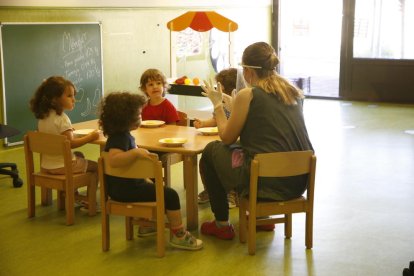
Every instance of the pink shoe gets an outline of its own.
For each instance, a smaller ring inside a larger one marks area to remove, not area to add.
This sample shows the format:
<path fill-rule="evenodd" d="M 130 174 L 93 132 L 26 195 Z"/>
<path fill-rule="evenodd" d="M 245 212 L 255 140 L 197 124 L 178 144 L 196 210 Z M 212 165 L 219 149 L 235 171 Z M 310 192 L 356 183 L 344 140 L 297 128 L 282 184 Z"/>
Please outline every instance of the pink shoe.
<path fill-rule="evenodd" d="M 221 227 L 217 227 L 216 222 L 217 221 L 214 221 L 210 222 L 204 222 L 201 227 L 201 233 L 205 235 L 210 235 L 215 236 L 220 239 L 226 240 L 230 240 L 234 238 L 235 234 L 234 230 L 233 225 L 229 224 L 231 225 Z"/>

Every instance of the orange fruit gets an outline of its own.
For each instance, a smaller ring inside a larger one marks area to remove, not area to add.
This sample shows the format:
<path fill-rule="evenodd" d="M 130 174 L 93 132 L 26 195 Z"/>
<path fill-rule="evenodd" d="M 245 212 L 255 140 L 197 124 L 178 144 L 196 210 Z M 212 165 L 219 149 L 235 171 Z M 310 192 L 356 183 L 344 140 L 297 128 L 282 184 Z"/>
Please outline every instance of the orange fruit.
<path fill-rule="evenodd" d="M 200 82 L 198 78 L 193 78 L 193 83 L 194 85 L 198 85 Z"/>

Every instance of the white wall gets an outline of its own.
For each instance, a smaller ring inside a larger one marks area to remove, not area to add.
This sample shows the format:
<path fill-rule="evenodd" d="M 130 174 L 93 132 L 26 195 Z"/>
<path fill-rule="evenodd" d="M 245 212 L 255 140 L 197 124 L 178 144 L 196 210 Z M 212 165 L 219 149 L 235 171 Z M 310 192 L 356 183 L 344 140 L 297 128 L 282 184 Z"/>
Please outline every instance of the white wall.
<path fill-rule="evenodd" d="M 48 6 L 60 4 L 90 5 L 99 3 L 103 5 L 115 2 L 119 5 L 143 5 L 153 1 L 130 0 L 110 1 L 104 0 L 98 1 L 40 0 L 0 0 L 0 22 L 101 22 L 103 35 L 104 83 L 104 93 L 120 90 L 138 91 L 139 78 L 143 71 L 149 68 L 157 68 L 169 75 L 170 53 L 170 32 L 166 26 L 167 22 L 188 11 L 195 10 L 213 10 L 238 23 L 239 28 L 234 34 L 234 47 L 239 56 L 246 46 L 257 41 L 265 41 L 270 42 L 271 22 L 271 7 L 269 1 L 257 1 L 262 4 L 260 6 L 256 2 L 242 1 L 243 5 L 234 5 L 235 1 L 229 1 L 233 6 L 224 5 L 199 7 L 194 9 L 173 4 L 177 1 L 156 1 L 156 4 L 162 6 L 170 4 L 170 7 L 160 7 L 112 8 L 108 7 L 100 8 L 82 8 L 40 7 L 43 5 Z M 187 97 L 186 104 L 191 108 L 198 97 Z M 179 1 L 180 5 L 191 1 Z M 198 1 L 198 3 L 207 3 L 207 1 Z M 4 7 L 13 5 L 21 7 Z M 210 1 L 215 4 L 219 1 Z M 27 7 L 36 5 L 38 7 Z"/>
<path fill-rule="evenodd" d="M 251 6 L 253 3 L 255 7 L 263 6 L 268 6 L 271 4 L 271 0 L 257 0 L 253 1 L 249 0 L 190 0 L 153 0 L 155 1 L 147 0 L 0 0 L 0 6 L 9 6 L 26 7 L 30 6 L 35 7 L 183 7 L 188 8 L 208 6 L 227 7 L 231 7 L 238 6 L 236 7 Z"/>

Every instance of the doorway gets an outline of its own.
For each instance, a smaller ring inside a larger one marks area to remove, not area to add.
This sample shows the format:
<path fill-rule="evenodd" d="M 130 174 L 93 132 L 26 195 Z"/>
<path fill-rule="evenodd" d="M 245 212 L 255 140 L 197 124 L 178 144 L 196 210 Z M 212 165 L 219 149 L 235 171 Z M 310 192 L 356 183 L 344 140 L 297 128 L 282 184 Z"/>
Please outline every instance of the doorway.
<path fill-rule="evenodd" d="M 278 10 L 279 8 L 279 29 L 278 49 L 280 60 L 280 74 L 288 78 L 303 90 L 307 97 L 335 98 L 339 98 L 340 51 L 341 47 L 342 9 L 343 0 L 279 0 Z"/>

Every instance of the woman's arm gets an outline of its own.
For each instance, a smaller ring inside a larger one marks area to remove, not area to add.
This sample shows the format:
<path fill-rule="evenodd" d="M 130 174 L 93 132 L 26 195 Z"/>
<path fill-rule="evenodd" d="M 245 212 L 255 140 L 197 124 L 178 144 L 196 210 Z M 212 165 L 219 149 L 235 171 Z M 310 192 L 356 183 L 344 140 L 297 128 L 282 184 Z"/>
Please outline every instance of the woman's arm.
<path fill-rule="evenodd" d="M 222 105 L 217 106 L 215 109 L 215 117 L 219 131 L 220 137 L 224 144 L 229 145 L 237 141 L 239 137 L 245 123 L 248 114 L 250 103 L 252 99 L 252 88 L 246 88 L 241 90 L 237 93 L 233 103 L 234 108 L 233 109 L 229 119 L 226 118 Z"/>
<path fill-rule="evenodd" d="M 111 148 L 109 151 L 109 162 L 110 166 L 115 168 L 117 167 L 121 167 L 129 165 L 132 162 L 137 158 L 140 157 L 144 157 L 149 158 L 149 154 L 150 154 L 148 150 L 141 148 L 136 148 L 126 151 L 121 150 L 116 148 Z"/>

